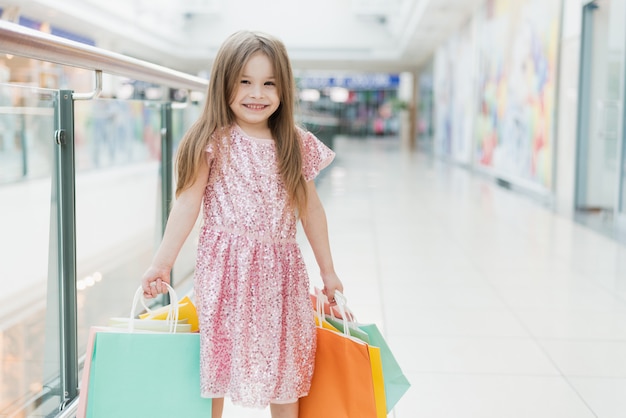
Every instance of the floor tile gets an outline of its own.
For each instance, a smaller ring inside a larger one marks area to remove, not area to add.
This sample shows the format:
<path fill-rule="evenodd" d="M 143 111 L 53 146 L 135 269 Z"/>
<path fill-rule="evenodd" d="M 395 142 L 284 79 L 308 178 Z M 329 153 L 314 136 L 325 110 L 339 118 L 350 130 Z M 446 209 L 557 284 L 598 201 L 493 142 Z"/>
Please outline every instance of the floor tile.
<path fill-rule="evenodd" d="M 575 270 L 565 262 L 556 261 L 549 264 L 539 265 L 535 262 L 532 266 L 517 267 L 513 268 L 508 266 L 501 268 L 490 268 L 482 271 L 486 280 L 492 285 L 499 289 L 552 289 L 575 288 L 577 285 L 587 289 L 591 282 L 587 276 Z"/>
<path fill-rule="evenodd" d="M 561 375 L 552 362 L 541 348 L 534 340 L 527 338 L 501 338 L 421 337 L 398 335 L 390 335 L 388 339 L 400 364 L 408 370 L 424 373 L 504 374 L 521 375 L 556 376 Z"/>
<path fill-rule="evenodd" d="M 619 340 L 626 341 L 626 312 L 605 312 L 546 309 L 542 310 L 517 310 L 516 315 L 533 336 L 539 338 L 585 340 Z"/>
<path fill-rule="evenodd" d="M 626 409 L 626 379 L 606 378 L 571 378 L 569 380 L 575 389 L 586 402 L 594 412 L 598 418 L 624 418 Z"/>
<path fill-rule="evenodd" d="M 617 296 L 599 287 L 590 285 L 578 285 L 572 288 L 542 289 L 498 289 L 497 292 L 511 309 L 517 310 L 522 309 L 540 309 L 569 310 L 626 313 L 626 303 Z"/>
<path fill-rule="evenodd" d="M 626 341 L 601 341 L 587 340 L 583 341 L 571 340 L 542 340 L 538 341 L 561 372 L 568 377 L 592 377 L 615 378 L 626 378 Z"/>
<path fill-rule="evenodd" d="M 413 385 L 410 395 L 398 403 L 395 413 L 397 418 L 416 418 L 420 417 L 439 418 L 598 418 L 576 392 L 564 381 L 557 377 L 512 376 L 492 375 L 430 374 L 425 373 L 411 376 Z"/>
<path fill-rule="evenodd" d="M 384 293 L 384 303 L 397 306 L 397 309 L 410 309 L 413 313 L 426 309 L 469 310 L 482 309 L 506 309 L 506 306 L 496 292 L 492 289 L 485 287 L 452 287 L 448 288 L 438 287 L 415 287 L 412 289 L 400 288 L 396 287 L 392 289 L 386 289 Z"/>
<path fill-rule="evenodd" d="M 232 404 L 228 398 L 226 398 L 225 401 L 223 414 L 222 418 L 270 418 L 271 416 L 269 407 L 264 409 L 248 408 Z"/>
<path fill-rule="evenodd" d="M 414 315 L 406 316 L 395 310 L 386 314 L 387 328 L 390 332 L 400 332 L 406 329 L 410 330 L 411 334 L 420 337 L 530 337 L 529 333 L 512 313 L 505 310 L 423 310 Z"/>

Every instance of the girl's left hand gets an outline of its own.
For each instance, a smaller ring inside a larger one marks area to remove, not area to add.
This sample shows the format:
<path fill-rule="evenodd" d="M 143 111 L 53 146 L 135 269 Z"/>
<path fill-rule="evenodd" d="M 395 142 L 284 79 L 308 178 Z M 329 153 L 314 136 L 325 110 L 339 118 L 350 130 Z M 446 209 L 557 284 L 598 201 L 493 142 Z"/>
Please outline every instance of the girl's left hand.
<path fill-rule="evenodd" d="M 151 266 L 142 278 L 141 283 L 144 293 L 144 297 L 148 299 L 154 298 L 160 294 L 164 294 L 169 292 L 168 288 L 165 284 L 170 284 L 170 273 L 168 269 L 159 269 Z"/>

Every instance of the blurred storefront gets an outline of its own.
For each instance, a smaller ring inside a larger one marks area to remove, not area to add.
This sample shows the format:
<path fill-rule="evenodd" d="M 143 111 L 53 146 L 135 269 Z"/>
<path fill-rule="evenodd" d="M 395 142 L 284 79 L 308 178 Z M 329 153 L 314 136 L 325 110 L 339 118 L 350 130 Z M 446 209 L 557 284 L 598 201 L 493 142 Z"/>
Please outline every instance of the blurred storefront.
<path fill-rule="evenodd" d="M 374 73 L 340 75 L 301 74 L 297 80 L 300 93 L 300 106 L 302 122 L 323 140 L 332 144 L 332 137 L 337 134 L 359 136 L 395 136 L 401 133 L 402 114 L 408 107 L 408 100 L 403 97 L 402 90 L 404 84 L 412 85 L 411 81 L 398 74 Z"/>

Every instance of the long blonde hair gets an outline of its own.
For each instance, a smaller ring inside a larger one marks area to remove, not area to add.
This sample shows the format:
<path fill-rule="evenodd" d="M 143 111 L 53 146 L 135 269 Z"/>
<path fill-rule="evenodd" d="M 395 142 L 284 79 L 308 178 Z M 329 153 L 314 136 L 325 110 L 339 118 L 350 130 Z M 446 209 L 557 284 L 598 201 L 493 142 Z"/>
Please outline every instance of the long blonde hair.
<path fill-rule="evenodd" d="M 205 150 L 214 135 L 231 126 L 236 119 L 229 105 L 238 84 L 245 65 L 253 54 L 261 52 L 267 56 L 273 65 L 280 103 L 278 108 L 268 121 L 276 147 L 278 171 L 285 185 L 290 203 L 301 218 L 305 218 L 307 200 L 306 183 L 302 173 L 302 161 L 301 148 L 294 116 L 296 101 L 295 94 L 296 88 L 290 61 L 284 44 L 273 36 L 259 32 L 239 31 L 228 37 L 219 49 L 212 68 L 206 100 L 202 114 L 185 134 L 178 149 L 176 158 L 177 176 L 176 197 L 194 182 L 203 158 L 206 158 Z"/>

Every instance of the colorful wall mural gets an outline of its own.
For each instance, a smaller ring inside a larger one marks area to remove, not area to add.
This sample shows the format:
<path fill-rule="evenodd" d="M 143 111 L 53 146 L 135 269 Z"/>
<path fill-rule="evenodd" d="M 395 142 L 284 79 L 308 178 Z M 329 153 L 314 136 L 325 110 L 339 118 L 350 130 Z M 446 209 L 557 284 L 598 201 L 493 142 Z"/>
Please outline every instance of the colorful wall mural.
<path fill-rule="evenodd" d="M 528 180 L 547 189 L 551 187 L 553 170 L 555 95 L 560 13 L 560 0 L 534 0 L 524 1 L 502 0 L 489 0 L 484 8 L 478 46 L 480 68 L 479 75 L 479 90 L 476 135 L 476 163 L 516 179 Z"/>
<path fill-rule="evenodd" d="M 467 164 L 471 163 L 474 118 L 476 58 L 475 49 L 474 21 L 470 21 L 449 39 L 436 53 L 434 64 L 434 83 L 436 108 L 435 113 L 435 151 L 438 155 L 449 158 L 457 162 Z"/>
<path fill-rule="evenodd" d="M 555 123 L 555 99 L 561 0 L 487 0 L 472 22 L 459 31 L 437 51 L 434 64 L 435 94 L 435 148 L 440 154 L 461 162 L 471 161 L 475 166 L 511 182 L 527 185 L 548 192 L 552 188 Z"/>

